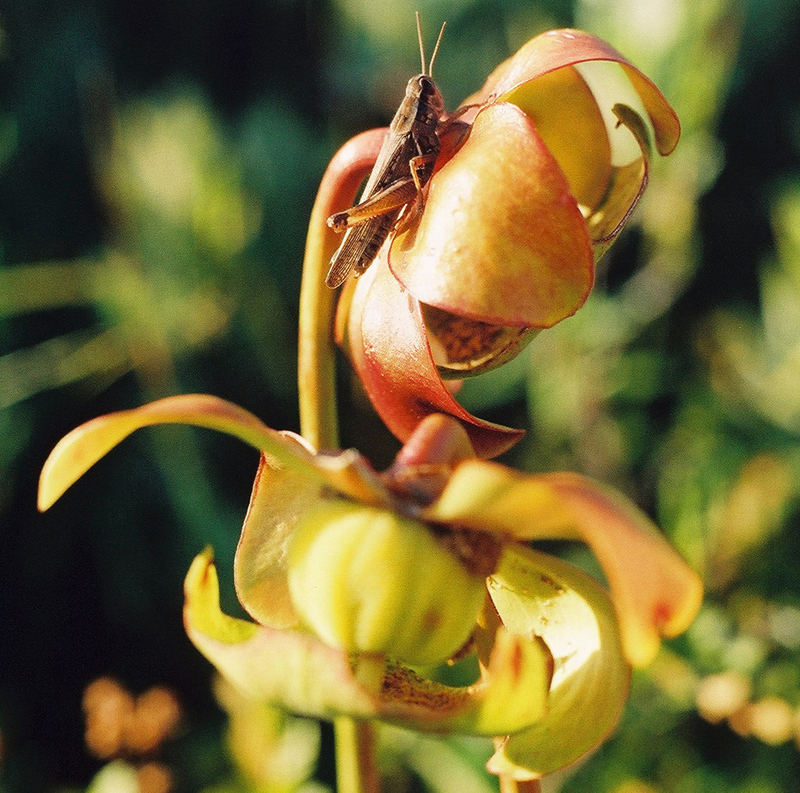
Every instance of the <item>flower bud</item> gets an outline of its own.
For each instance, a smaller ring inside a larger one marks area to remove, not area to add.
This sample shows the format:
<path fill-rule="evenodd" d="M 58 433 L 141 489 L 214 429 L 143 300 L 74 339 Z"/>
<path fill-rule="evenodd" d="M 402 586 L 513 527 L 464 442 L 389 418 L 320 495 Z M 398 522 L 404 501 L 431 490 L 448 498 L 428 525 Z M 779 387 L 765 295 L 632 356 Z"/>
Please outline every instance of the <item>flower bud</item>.
<path fill-rule="evenodd" d="M 468 571 L 455 555 L 444 547 L 423 523 L 387 511 L 342 500 L 324 502 L 306 514 L 294 530 L 288 553 L 288 582 L 294 606 L 308 626 L 327 644 L 356 652 L 383 654 L 410 665 L 430 665 L 447 660 L 468 641 L 485 594 L 485 579 Z"/>

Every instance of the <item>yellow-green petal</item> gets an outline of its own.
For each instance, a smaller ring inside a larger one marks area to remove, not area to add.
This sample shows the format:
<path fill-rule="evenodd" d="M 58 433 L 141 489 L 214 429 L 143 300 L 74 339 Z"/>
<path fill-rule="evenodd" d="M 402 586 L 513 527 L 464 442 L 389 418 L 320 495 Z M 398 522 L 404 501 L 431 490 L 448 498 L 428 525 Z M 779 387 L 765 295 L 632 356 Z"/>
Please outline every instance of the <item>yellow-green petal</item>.
<path fill-rule="evenodd" d="M 201 633 L 213 636 L 221 643 L 235 645 L 252 639 L 259 628 L 253 623 L 228 616 L 221 611 L 218 604 L 219 592 L 216 569 L 213 564 L 213 550 L 208 546 L 203 552 L 195 558 L 186 576 L 185 589 L 187 596 L 187 605 L 184 616 L 193 629 Z"/>
<path fill-rule="evenodd" d="M 619 620 L 626 656 L 635 666 L 643 666 L 650 662 L 658 651 L 661 636 L 676 636 L 689 626 L 698 612 L 702 598 L 702 583 L 650 520 L 628 500 L 600 484 L 578 474 L 562 473 L 534 475 L 522 473 L 488 461 L 466 460 L 457 467 L 439 499 L 423 513 L 425 519 L 461 525 L 524 540 L 551 539 L 578 539 L 587 543 L 599 561 L 607 578 Z"/>
<path fill-rule="evenodd" d="M 610 162 L 612 167 L 621 167 L 641 158 L 643 154 L 638 141 L 628 128 L 619 124 L 619 120 L 613 112 L 613 108 L 622 103 L 636 113 L 647 132 L 646 139 L 652 140 L 655 134 L 652 123 L 641 98 L 634 88 L 627 71 L 620 63 L 609 61 L 589 61 L 576 64 L 575 68 L 589 88 L 603 120 L 610 145 Z"/>
<path fill-rule="evenodd" d="M 523 83 L 504 96 L 504 100 L 519 107 L 533 120 L 539 134 L 566 177 L 573 195 L 582 208 L 593 208 L 602 200 L 609 182 L 611 171 L 611 157 L 609 139 L 602 115 L 589 87 L 574 67 L 565 67 L 544 74 L 537 78 Z"/>
<path fill-rule="evenodd" d="M 234 580 L 238 598 L 249 614 L 260 624 L 274 628 L 283 628 L 296 625 L 298 620 L 288 588 L 286 560 L 289 541 L 300 517 L 321 498 L 322 484 L 288 468 L 274 468 L 262 457 L 234 559 Z"/>
<path fill-rule="evenodd" d="M 652 120 L 631 78 L 631 72 L 620 63 L 612 60 L 589 60 L 549 72 L 521 84 L 500 97 L 518 106 L 533 119 L 540 134 L 566 176 L 585 217 L 593 245 L 595 260 L 599 259 L 618 235 L 644 191 L 647 180 L 647 160 L 651 153 L 655 132 Z M 577 126 L 572 122 L 575 117 L 582 120 Z"/>
<path fill-rule="evenodd" d="M 551 652 L 554 666 L 546 716 L 535 725 L 504 740 L 489 764 L 490 770 L 518 779 L 536 778 L 572 764 L 604 740 L 617 723 L 628 693 L 630 672 L 624 658 L 613 607 L 605 591 L 590 577 L 563 561 L 518 545 L 511 545 L 506 549 L 497 571 L 489 580 L 490 595 L 505 627 L 514 634 L 540 636 Z"/>
<path fill-rule="evenodd" d="M 289 710 L 321 717 L 330 717 L 349 708 L 355 712 L 369 712 L 371 705 L 369 694 L 355 686 L 347 654 L 323 646 L 311 635 L 296 631 L 271 629 L 225 615 L 219 608 L 219 591 L 217 575 L 211 554 L 207 551 L 196 558 L 189 569 L 185 583 L 184 622 L 190 639 L 229 681 L 257 700 L 281 705 Z"/>
<path fill-rule="evenodd" d="M 530 40 L 492 72 L 481 90 L 466 100 L 465 104 L 486 102 L 502 98 L 525 83 L 535 80 L 548 73 L 580 64 L 598 61 L 618 63 L 626 73 L 653 124 L 657 149 L 663 156 L 668 154 L 676 147 L 680 133 L 680 124 L 676 115 L 656 86 L 609 44 L 592 35 L 580 30 L 563 29 L 548 31 Z"/>
<path fill-rule="evenodd" d="M 210 395 L 193 394 L 169 397 L 135 409 L 117 412 L 94 419 L 80 426 L 61 439 L 45 462 L 40 479 L 38 505 L 40 510 L 45 511 L 78 479 L 100 459 L 135 430 L 149 426 L 163 424 L 187 424 L 213 429 L 233 435 L 267 454 L 281 464 L 302 472 L 306 476 L 318 479 L 323 477 L 311 461 L 312 455 L 296 441 L 268 427 L 250 412 L 227 401 Z"/>

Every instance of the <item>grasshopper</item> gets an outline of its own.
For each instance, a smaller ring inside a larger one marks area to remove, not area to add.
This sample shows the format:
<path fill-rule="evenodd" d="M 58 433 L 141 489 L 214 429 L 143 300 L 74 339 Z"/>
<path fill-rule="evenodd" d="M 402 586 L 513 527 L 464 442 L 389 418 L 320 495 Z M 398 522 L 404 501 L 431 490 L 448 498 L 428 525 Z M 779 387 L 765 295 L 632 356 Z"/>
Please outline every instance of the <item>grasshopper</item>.
<path fill-rule="evenodd" d="M 423 72 L 409 80 L 404 97 L 391 123 L 359 203 L 348 209 L 330 216 L 326 223 L 337 233 L 344 232 L 344 239 L 332 258 L 326 281 L 329 287 L 338 288 L 352 270 L 357 277 L 367 269 L 407 208 L 416 200 L 418 212 L 423 206 L 423 188 L 431 177 L 440 149 L 437 131 L 444 108 L 442 97 L 431 75 L 434 62 L 445 27 L 444 23 L 429 63 L 426 67 L 420 23 L 417 13 L 417 28 Z"/>

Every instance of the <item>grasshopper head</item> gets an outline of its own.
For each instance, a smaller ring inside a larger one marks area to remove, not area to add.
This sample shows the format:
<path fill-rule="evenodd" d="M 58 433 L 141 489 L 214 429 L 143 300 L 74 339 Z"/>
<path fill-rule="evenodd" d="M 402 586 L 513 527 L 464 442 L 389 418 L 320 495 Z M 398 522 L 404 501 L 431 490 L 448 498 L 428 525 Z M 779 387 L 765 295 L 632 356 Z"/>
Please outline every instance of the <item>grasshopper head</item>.
<path fill-rule="evenodd" d="M 440 92 L 435 82 L 431 76 L 426 74 L 420 74 L 410 79 L 407 89 L 407 93 L 413 93 L 417 95 L 417 100 L 418 106 L 428 108 L 430 116 L 437 119 L 444 113 L 444 103 Z"/>

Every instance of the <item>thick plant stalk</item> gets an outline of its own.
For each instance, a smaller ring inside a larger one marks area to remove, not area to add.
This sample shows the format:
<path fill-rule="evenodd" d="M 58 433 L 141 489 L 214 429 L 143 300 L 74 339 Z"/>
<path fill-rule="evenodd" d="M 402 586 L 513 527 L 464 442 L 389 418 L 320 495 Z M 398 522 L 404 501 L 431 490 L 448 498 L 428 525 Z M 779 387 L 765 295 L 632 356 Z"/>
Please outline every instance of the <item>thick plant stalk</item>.
<path fill-rule="evenodd" d="M 377 129 L 359 134 L 343 145 L 331 161 L 323 177 L 312 212 L 307 238 L 301 285 L 299 326 L 298 379 L 301 434 L 317 449 L 336 449 L 338 445 L 338 426 L 336 410 L 335 355 L 333 340 L 333 319 L 337 293 L 326 286 L 325 279 L 331 257 L 342 238 L 326 225 L 327 218 L 336 211 L 351 205 L 361 183 L 372 168 L 386 131 Z"/>
<path fill-rule="evenodd" d="M 375 736 L 372 722 L 358 721 L 348 717 L 339 717 L 334 722 L 336 750 L 337 793 L 376 793 L 380 789 L 377 768 L 375 762 Z"/>

